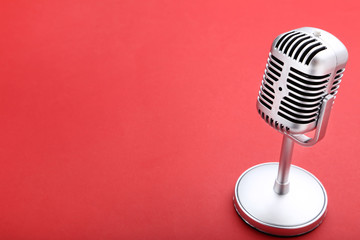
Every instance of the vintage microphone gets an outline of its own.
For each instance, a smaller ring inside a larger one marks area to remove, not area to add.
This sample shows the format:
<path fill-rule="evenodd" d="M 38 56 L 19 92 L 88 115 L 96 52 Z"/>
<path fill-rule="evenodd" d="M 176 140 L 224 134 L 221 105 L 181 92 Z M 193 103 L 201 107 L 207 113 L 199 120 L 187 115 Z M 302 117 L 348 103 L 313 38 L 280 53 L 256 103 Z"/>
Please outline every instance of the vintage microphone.
<path fill-rule="evenodd" d="M 325 216 L 327 208 L 327 195 L 323 186 L 317 178 L 307 171 L 291 164 L 291 159 L 294 142 L 304 146 L 312 146 L 324 137 L 332 106 L 341 81 L 348 57 L 347 49 L 336 37 L 325 31 L 316 28 L 304 27 L 279 35 L 273 42 L 263 78 L 257 102 L 257 110 L 260 115 L 270 126 L 283 134 L 282 148 L 279 163 L 266 163 L 254 166 L 243 173 L 238 179 L 235 187 L 234 204 L 236 210 L 243 220 L 256 229 L 269 234 L 281 236 L 292 236 L 304 234 L 316 228 L 322 221 Z M 314 137 L 310 138 L 304 134 L 315 130 Z"/>

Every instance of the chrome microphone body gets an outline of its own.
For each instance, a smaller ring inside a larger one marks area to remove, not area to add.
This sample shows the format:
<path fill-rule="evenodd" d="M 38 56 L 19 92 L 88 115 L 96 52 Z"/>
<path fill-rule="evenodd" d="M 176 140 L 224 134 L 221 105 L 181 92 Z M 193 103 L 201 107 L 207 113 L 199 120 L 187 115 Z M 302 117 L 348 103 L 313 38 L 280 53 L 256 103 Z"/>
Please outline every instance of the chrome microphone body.
<path fill-rule="evenodd" d="M 304 234 L 316 228 L 322 221 L 326 214 L 327 208 L 327 195 L 325 189 L 319 180 L 304 169 L 291 165 L 291 160 L 294 142 L 304 146 L 312 146 L 324 137 L 333 103 L 338 91 L 348 57 L 347 49 L 336 37 L 329 33 L 320 29 L 308 27 L 304 27 L 281 34 L 273 41 L 260 88 L 256 106 L 259 114 L 271 127 L 284 134 L 279 163 L 266 163 L 255 166 L 244 172 L 238 180 L 235 187 L 234 204 L 236 210 L 242 219 L 251 226 L 263 232 L 280 236 L 292 236 Z M 315 129 L 314 137 L 310 137 L 305 134 Z"/>
<path fill-rule="evenodd" d="M 312 130 L 316 127 L 322 101 L 326 95 L 330 94 L 335 97 L 338 90 L 348 57 L 347 51 L 344 45 L 335 37 L 329 33 L 319 29 L 306 27 L 298 29 L 279 35 L 274 41 L 272 45 L 259 93 L 257 104 L 257 110 L 267 123 L 279 131 L 291 134 L 300 134 L 308 132 Z"/>

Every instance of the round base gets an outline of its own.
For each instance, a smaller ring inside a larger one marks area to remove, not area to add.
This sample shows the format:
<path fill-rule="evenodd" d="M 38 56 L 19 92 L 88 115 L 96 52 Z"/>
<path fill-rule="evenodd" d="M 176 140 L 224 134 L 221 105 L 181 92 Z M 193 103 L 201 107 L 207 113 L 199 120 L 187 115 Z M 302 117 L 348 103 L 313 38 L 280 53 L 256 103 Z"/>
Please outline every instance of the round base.
<path fill-rule="evenodd" d="M 273 189 L 278 169 L 278 163 L 265 163 L 253 167 L 244 172 L 238 179 L 235 187 L 234 204 L 236 210 L 243 220 L 248 224 L 258 230 L 270 234 L 280 236 L 294 236 L 306 233 L 317 227 L 322 221 L 325 216 L 327 207 L 327 195 L 325 189 L 317 178 L 305 170 L 297 166 L 291 165 L 289 177 L 290 187 L 290 192 L 282 196 L 275 193 Z"/>

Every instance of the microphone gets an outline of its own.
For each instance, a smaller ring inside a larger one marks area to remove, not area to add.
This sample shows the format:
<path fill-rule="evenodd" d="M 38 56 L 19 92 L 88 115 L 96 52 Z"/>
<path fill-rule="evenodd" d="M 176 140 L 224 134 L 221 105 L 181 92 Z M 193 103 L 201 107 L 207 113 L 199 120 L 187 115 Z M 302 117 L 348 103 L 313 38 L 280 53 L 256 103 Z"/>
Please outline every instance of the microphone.
<path fill-rule="evenodd" d="M 246 223 L 258 230 L 272 235 L 283 236 L 294 236 L 306 233 L 316 228 L 323 220 L 327 211 L 327 195 L 325 189 L 319 180 L 311 173 L 299 167 L 291 165 L 291 160 L 294 142 L 304 146 L 311 146 L 324 138 L 333 103 L 340 85 L 348 58 L 347 48 L 333 35 L 323 30 L 310 27 L 304 27 L 281 34 L 273 41 L 266 66 L 257 100 L 256 108 L 262 119 L 274 129 L 283 134 L 283 139 L 279 163 L 264 163 L 253 167 L 245 171 L 238 179 L 235 186 L 234 202 L 235 210 Z M 314 131 L 314 136 L 310 137 L 305 134 Z"/>

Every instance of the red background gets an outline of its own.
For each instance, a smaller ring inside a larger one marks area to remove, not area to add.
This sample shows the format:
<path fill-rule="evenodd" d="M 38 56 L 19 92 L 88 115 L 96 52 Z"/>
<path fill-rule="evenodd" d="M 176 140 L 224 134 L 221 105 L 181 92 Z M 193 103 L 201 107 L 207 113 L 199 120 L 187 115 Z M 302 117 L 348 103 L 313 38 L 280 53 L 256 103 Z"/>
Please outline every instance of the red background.
<path fill-rule="evenodd" d="M 360 4 L 355 1 L 170 1 L 1 1 L 0 6 L 0 216 L 0 239 L 238 239 L 273 238 L 252 229 L 242 222 L 233 209 L 232 198 L 235 182 L 242 172 L 256 164 L 272 161 L 278 161 L 282 136 L 265 124 L 256 112 L 255 103 L 271 43 L 278 34 L 303 26 L 319 27 L 334 34 L 348 47 L 349 60 L 331 117 L 327 134 L 323 141 L 310 148 L 295 146 L 293 163 L 311 171 L 321 180 L 328 192 L 329 204 L 327 217 L 319 228 L 300 238 L 305 239 L 354 239 L 360 235 L 359 164 L 359 66 L 360 61 L 359 42 Z"/>

